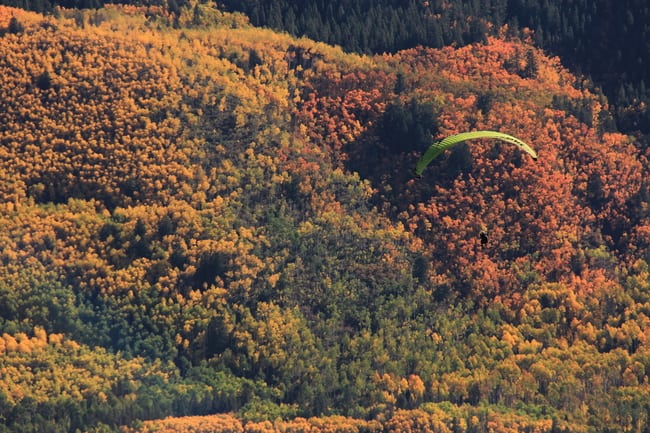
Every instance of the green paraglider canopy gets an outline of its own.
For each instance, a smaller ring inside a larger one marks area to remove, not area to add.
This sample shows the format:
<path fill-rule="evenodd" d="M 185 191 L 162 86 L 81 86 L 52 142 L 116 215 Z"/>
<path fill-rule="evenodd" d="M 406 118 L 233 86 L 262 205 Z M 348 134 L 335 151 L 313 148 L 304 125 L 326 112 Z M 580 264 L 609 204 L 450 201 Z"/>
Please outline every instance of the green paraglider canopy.
<path fill-rule="evenodd" d="M 504 141 L 514 144 L 527 153 L 535 160 L 538 158 L 536 151 L 523 141 L 513 136 L 495 131 L 484 130 L 480 131 L 466 132 L 450 136 L 440 141 L 433 143 L 416 163 L 415 174 L 420 177 L 424 170 L 430 162 L 447 149 L 461 142 L 473 139 L 486 138 L 498 139 Z"/>

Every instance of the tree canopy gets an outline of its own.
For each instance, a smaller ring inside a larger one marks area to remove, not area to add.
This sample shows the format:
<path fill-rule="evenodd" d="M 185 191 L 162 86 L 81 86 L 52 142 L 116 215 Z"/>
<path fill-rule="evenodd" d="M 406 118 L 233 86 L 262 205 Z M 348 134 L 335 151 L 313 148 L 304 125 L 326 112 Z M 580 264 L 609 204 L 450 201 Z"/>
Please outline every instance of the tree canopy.
<path fill-rule="evenodd" d="M 246 16 L 224 12 L 207 2 L 170 9 L 159 6 L 114 5 L 94 10 L 56 9 L 48 15 L 0 6 L 0 272 L 0 431 L 196 431 L 197 424 L 225 432 L 321 432 L 634 431 L 648 426 L 650 207 L 648 151 L 633 138 L 608 128 L 608 102 L 538 48 L 506 30 L 465 46 L 421 47 L 373 55 L 352 54 L 332 45 L 252 26 Z M 410 171 L 428 144 L 417 137 L 451 135 L 470 130 L 502 130 L 533 144 L 544 157 L 529 165 L 516 147 L 480 141 L 445 153 L 430 163 L 436 182 L 414 182 Z M 397 125 L 416 143 L 402 140 L 386 125 Z M 489 227 L 490 247 L 480 247 L 481 227 Z"/>

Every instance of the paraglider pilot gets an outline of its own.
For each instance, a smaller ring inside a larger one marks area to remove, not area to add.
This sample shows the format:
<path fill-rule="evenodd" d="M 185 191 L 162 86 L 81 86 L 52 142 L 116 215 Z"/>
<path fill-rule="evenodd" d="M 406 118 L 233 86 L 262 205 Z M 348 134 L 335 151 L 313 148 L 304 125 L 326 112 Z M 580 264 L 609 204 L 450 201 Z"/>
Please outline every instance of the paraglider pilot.
<path fill-rule="evenodd" d="M 488 241 L 488 236 L 487 229 L 482 229 L 480 233 L 479 234 L 481 245 L 483 247 L 485 247 L 487 245 Z"/>

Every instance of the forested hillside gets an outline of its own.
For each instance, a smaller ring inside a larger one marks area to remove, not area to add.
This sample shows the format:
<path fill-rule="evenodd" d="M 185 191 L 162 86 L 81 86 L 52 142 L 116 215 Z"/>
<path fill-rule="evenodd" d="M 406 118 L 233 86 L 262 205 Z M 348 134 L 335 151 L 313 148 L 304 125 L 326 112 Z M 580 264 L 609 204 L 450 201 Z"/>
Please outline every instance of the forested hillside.
<path fill-rule="evenodd" d="M 650 204 L 648 150 L 630 137 L 613 131 L 606 99 L 535 47 L 527 34 L 517 38 L 505 30 L 463 47 L 417 48 L 373 56 L 346 53 L 340 48 L 252 26 L 244 15 L 225 13 L 206 3 L 180 7 L 176 14 L 163 7 L 112 6 L 95 10 L 56 9 L 50 16 L 0 6 L 0 414 L 0 432 L 195 431 L 244 432 L 559 432 L 643 431 L 650 428 Z M 540 153 L 535 162 L 511 146 L 484 139 L 461 145 L 432 162 L 420 180 L 413 176 L 414 163 L 434 138 L 473 129 L 497 129 L 524 139 Z M 479 232 L 489 231 L 489 244 L 481 247 Z"/>
<path fill-rule="evenodd" d="M 514 36 L 532 29 L 535 44 L 549 53 L 560 56 L 564 65 L 593 81 L 596 88 L 607 96 L 619 131 L 638 135 L 646 148 L 650 131 L 650 88 L 650 8 L 645 0 L 625 0 L 615 3 L 608 0 L 553 0 L 541 2 L 537 0 L 475 0 L 469 1 L 417 0 L 310 0 L 306 1 L 274 0 L 225 0 L 219 3 L 229 10 L 245 13 L 254 24 L 341 46 L 348 51 L 368 54 L 390 52 L 421 46 L 439 48 L 450 45 L 464 46 L 497 35 L 504 24 Z M 98 8 L 108 2 L 162 7 L 178 19 L 182 9 L 190 6 L 189 0 L 122 0 L 114 2 L 103 0 L 0 0 L 2 4 L 50 14 L 57 6 L 69 8 Z"/>
<path fill-rule="evenodd" d="M 534 30 L 534 44 L 562 58 L 562 63 L 575 71 L 593 79 L 609 98 L 620 131 L 650 133 L 650 111 L 646 108 L 650 102 L 650 8 L 645 0 L 627 0 L 615 3 L 608 0 L 554 0 L 541 2 L 537 0 L 488 0 L 456 1 L 434 0 L 420 1 L 372 0 L 351 1 L 341 0 L 313 0 L 302 2 L 286 0 L 264 0 L 260 1 L 224 0 L 224 5 L 230 9 L 246 13 L 255 25 L 262 25 L 338 45 L 355 52 L 375 53 L 392 52 L 420 45 L 437 48 L 453 44 L 460 46 L 485 40 L 489 36 L 495 36 L 505 24 L 514 35 L 525 29 Z"/>

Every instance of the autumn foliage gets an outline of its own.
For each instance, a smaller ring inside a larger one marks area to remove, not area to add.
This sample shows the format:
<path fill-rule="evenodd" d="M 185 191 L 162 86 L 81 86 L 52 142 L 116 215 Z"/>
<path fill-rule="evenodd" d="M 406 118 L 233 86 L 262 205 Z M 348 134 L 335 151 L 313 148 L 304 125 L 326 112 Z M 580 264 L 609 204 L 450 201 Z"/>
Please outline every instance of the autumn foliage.
<path fill-rule="evenodd" d="M 58 9 L 49 17 L 0 6 L 0 395 L 0 431 L 73 431 L 285 433 L 332 433 L 635 431 L 648 427 L 650 392 L 650 193 L 647 143 L 610 128 L 607 99 L 528 42 L 501 35 L 467 47 L 419 48 L 373 57 L 347 54 L 337 48 L 250 26 L 244 16 L 224 13 L 209 3 L 193 4 L 174 16 L 157 7 L 112 6 L 92 11 Z M 473 129 L 500 130 L 524 139 L 540 153 L 535 163 L 512 147 L 480 139 L 437 158 L 419 180 L 411 175 L 415 162 L 430 140 Z M 478 234 L 487 227 L 490 243 L 482 247 Z"/>

